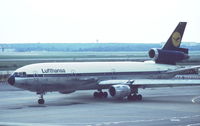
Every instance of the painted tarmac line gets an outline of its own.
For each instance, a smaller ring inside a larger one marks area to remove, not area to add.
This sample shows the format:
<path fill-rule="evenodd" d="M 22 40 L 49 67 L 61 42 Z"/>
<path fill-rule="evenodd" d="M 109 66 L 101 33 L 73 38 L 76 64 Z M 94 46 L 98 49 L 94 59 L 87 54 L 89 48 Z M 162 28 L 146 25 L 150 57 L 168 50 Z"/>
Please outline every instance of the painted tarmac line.
<path fill-rule="evenodd" d="M 193 118 L 200 117 L 200 115 L 194 115 L 192 116 L 188 116 L 178 117 L 164 118 L 157 119 L 153 119 L 147 120 L 149 119 L 145 120 L 141 120 L 127 121 L 119 121 L 115 122 L 117 121 L 112 122 L 108 122 L 96 123 L 97 124 L 93 123 L 86 125 L 87 126 L 99 126 L 112 125 L 128 123 L 136 123 L 151 122 L 164 121 L 179 122 L 182 120 L 180 119 L 188 119 Z M 186 126 L 200 126 L 199 124 L 200 124 L 200 123 L 194 123 L 196 124 L 190 124 Z"/>
<path fill-rule="evenodd" d="M 200 103 L 200 96 L 196 96 L 198 97 L 194 97 L 192 100 L 193 103 Z"/>
<path fill-rule="evenodd" d="M 190 124 L 186 126 L 200 126 L 200 123 L 196 123 L 194 124 Z"/>

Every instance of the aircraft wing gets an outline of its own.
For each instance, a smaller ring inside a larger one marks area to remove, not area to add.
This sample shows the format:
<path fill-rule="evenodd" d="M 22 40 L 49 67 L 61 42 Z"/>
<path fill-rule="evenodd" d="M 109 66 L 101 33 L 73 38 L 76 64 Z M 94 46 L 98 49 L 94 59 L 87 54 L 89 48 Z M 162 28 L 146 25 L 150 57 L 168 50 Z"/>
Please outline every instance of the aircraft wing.
<path fill-rule="evenodd" d="M 108 88 L 112 85 L 117 85 L 121 84 L 133 86 L 136 86 L 140 88 L 164 87 L 169 87 L 186 86 L 195 86 L 199 85 L 200 87 L 200 77 L 198 78 L 192 79 L 186 78 L 188 79 L 179 79 L 174 78 L 174 76 L 184 74 L 196 74 L 197 76 L 198 70 L 200 67 L 200 66 L 193 66 L 191 67 L 182 67 L 175 70 L 170 70 L 166 71 L 166 74 L 171 75 L 172 78 L 166 79 L 139 79 L 121 80 L 105 80 L 101 81 L 97 84 L 100 84 L 98 85 L 104 88 Z"/>
<path fill-rule="evenodd" d="M 200 87 L 200 79 L 135 79 L 131 80 L 109 80 L 101 81 L 99 82 L 99 86 L 102 86 L 104 88 L 108 88 L 112 85 L 126 85 L 135 86 L 141 88 L 147 88 L 164 87 L 170 87 L 187 86 L 197 86 L 199 85 Z"/>
<path fill-rule="evenodd" d="M 168 74 L 176 75 L 179 74 L 198 74 L 200 67 L 200 66 L 190 66 L 188 67 L 181 67 L 174 70 L 169 70 L 165 72 Z"/>

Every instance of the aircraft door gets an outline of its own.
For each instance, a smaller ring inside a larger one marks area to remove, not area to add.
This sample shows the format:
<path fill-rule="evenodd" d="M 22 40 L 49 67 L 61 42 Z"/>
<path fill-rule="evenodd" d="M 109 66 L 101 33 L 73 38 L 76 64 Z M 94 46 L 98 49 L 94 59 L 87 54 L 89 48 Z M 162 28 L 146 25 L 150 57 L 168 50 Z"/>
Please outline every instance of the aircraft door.
<path fill-rule="evenodd" d="M 43 88 L 42 85 L 39 80 L 40 77 L 37 71 L 34 71 L 33 73 L 34 75 L 33 76 L 34 80 L 33 78 L 33 85 L 35 86 L 32 86 L 36 89 L 34 90 L 37 90 L 37 92 L 43 92 Z"/>
<path fill-rule="evenodd" d="M 39 76 L 37 71 L 32 72 L 34 73 L 33 77 L 34 75 L 34 83 L 38 82 L 39 81 L 38 78 Z"/>
<path fill-rule="evenodd" d="M 112 73 L 111 77 L 112 79 L 116 79 L 116 73 L 115 75 L 116 71 L 113 67 L 111 70 L 111 75 Z"/>

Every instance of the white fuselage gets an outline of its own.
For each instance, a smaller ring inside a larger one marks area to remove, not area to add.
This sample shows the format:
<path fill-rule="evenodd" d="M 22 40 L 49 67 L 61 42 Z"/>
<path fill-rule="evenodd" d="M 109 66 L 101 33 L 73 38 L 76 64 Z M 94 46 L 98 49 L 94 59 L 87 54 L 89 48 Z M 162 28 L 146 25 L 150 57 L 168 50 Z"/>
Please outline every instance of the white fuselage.
<path fill-rule="evenodd" d="M 161 74 L 169 70 L 173 70 L 178 67 L 174 65 L 157 64 L 152 61 L 148 61 L 146 62 L 75 62 L 61 63 L 57 62 L 53 63 L 41 63 L 29 65 L 17 69 L 14 73 L 15 78 L 15 82 L 14 86 L 28 90 L 38 92 L 58 91 L 67 93 L 68 92 L 72 92 L 76 90 L 81 90 L 98 89 L 98 82 L 105 80 L 126 79 L 141 78 L 145 79 L 152 78 L 168 78 L 168 76 Z"/>

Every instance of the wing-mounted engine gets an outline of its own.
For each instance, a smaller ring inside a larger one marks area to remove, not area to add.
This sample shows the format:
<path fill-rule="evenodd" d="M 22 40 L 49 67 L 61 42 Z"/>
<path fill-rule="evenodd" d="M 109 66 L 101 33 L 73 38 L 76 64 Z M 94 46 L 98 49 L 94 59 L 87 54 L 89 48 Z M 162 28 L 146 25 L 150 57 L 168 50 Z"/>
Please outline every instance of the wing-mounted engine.
<path fill-rule="evenodd" d="M 183 48 L 179 48 L 179 51 L 175 50 L 166 50 L 153 48 L 149 50 L 149 57 L 155 60 L 156 63 L 171 64 L 176 64 L 176 63 L 184 60 L 189 58 L 188 53 L 188 49 Z"/>
<path fill-rule="evenodd" d="M 131 93 L 131 88 L 127 85 L 112 85 L 109 90 L 110 95 L 115 98 L 119 99 L 123 98 L 127 96 Z"/>

